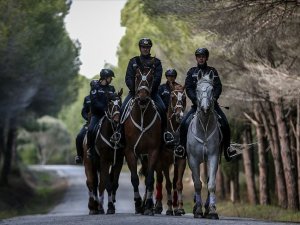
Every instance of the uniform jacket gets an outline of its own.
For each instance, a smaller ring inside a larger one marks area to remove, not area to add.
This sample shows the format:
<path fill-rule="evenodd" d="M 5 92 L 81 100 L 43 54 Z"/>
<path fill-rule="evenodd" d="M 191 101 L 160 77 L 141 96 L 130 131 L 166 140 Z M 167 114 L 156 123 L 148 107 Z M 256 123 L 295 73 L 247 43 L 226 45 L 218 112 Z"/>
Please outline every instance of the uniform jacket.
<path fill-rule="evenodd" d="M 132 94 L 136 93 L 135 92 L 135 77 L 137 68 L 143 66 L 150 66 L 153 59 L 154 59 L 154 76 L 152 88 L 152 95 L 156 93 L 157 93 L 159 85 L 160 85 L 162 76 L 162 66 L 160 60 L 156 58 L 149 55 L 148 56 L 144 56 L 140 55 L 142 56 L 137 56 L 132 58 L 129 62 L 127 68 L 125 79 L 125 82 L 131 93 Z"/>
<path fill-rule="evenodd" d="M 107 98 L 107 94 L 111 94 L 115 92 L 115 90 L 114 86 L 110 85 L 102 85 L 99 83 L 92 87 L 90 93 L 91 107 L 91 111 L 93 115 L 95 115 L 102 116 L 107 109 L 108 102 Z"/>
<path fill-rule="evenodd" d="M 165 105 L 166 109 L 168 109 L 170 98 L 171 92 L 171 88 L 169 84 L 169 82 L 167 82 L 165 83 L 160 85 L 158 89 L 158 93 Z M 175 82 L 174 81 L 174 85 L 176 85 L 179 83 Z"/>
<path fill-rule="evenodd" d="M 213 89 L 214 87 L 214 99 L 217 101 L 222 91 L 222 86 L 217 70 L 214 68 L 206 65 L 200 66 L 190 68 L 188 72 L 187 71 L 187 76 L 185 80 L 186 93 L 187 95 L 190 99 L 195 107 L 197 106 L 197 97 L 196 93 L 197 81 L 197 75 L 200 69 L 202 70 L 204 74 L 208 73 L 212 70 L 214 74 Z"/>

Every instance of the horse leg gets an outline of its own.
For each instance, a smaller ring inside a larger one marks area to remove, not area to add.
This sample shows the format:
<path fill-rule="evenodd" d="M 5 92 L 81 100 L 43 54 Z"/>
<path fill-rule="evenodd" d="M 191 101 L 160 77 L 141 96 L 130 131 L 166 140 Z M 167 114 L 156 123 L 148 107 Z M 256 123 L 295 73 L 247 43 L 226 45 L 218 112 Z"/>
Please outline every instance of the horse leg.
<path fill-rule="evenodd" d="M 159 149 L 153 149 L 153 152 L 150 153 L 148 157 L 148 171 L 146 180 L 146 184 L 147 198 L 145 208 L 144 215 L 154 215 L 153 210 L 153 199 L 154 181 L 154 170 L 158 156 Z"/>
<path fill-rule="evenodd" d="M 182 196 L 183 184 L 182 179 L 183 181 L 183 176 L 186 166 L 186 160 L 185 158 L 183 159 L 178 159 L 177 162 L 178 177 L 176 183 L 176 188 L 178 195 L 178 210 L 177 210 L 175 215 L 184 215 L 185 213 L 185 211 L 183 207 L 183 200 Z"/>
<path fill-rule="evenodd" d="M 109 164 L 103 159 L 102 158 L 100 165 L 100 173 L 99 190 L 99 208 L 98 206 L 99 212 L 100 214 L 104 214 L 104 210 L 103 206 L 104 200 L 104 192 L 108 182 L 109 182 Z"/>
<path fill-rule="evenodd" d="M 135 209 L 135 213 L 137 214 L 142 213 L 142 199 L 139 192 L 139 178 L 137 172 L 137 160 L 134 154 L 128 150 L 126 150 L 127 154 L 125 154 L 128 167 L 131 173 L 131 182 L 133 187 L 134 193 Z"/>
<path fill-rule="evenodd" d="M 84 163 L 86 178 L 86 184 L 88 188 L 89 192 L 88 191 L 89 196 L 88 207 L 90 211 L 89 212 L 90 215 L 95 214 L 97 214 L 98 210 L 97 191 L 95 195 L 95 185 L 97 188 L 97 183 L 95 182 L 97 173 L 96 172 L 95 168 L 93 167 L 92 160 L 88 159 L 85 155 L 84 159 Z"/>
<path fill-rule="evenodd" d="M 156 198 L 155 209 L 154 207 L 155 214 L 161 214 L 163 210 L 162 203 L 162 197 L 163 199 L 162 192 L 162 188 L 163 178 L 162 167 L 161 163 L 162 164 L 161 160 L 159 160 L 156 166 Z"/>
<path fill-rule="evenodd" d="M 119 186 L 119 182 L 118 184 L 119 179 L 119 175 L 120 175 L 123 163 L 123 159 L 122 161 L 118 163 L 114 166 L 112 168 L 111 173 L 112 177 L 111 175 L 112 180 L 110 180 L 111 182 L 110 191 L 109 190 L 108 193 L 110 192 L 111 195 L 112 196 L 108 198 L 108 205 L 107 214 L 114 214 L 115 212 L 115 207 L 114 202 L 116 201 L 115 198 L 116 192 Z"/>
<path fill-rule="evenodd" d="M 176 183 L 178 179 L 178 165 L 177 160 L 174 164 L 174 170 L 173 183 L 172 181 L 173 187 L 173 203 L 172 201 L 173 205 L 174 213 L 176 216 L 176 212 L 178 209 L 178 195 L 176 185 Z"/>
<path fill-rule="evenodd" d="M 166 179 L 166 187 L 168 199 L 167 203 L 168 207 L 167 212 L 166 210 L 166 215 L 171 215 L 171 216 L 175 214 L 173 214 L 172 201 L 172 183 L 170 179 L 169 168 L 169 167 L 168 163 L 164 163 L 163 172 L 164 170 L 164 175 Z"/>
<path fill-rule="evenodd" d="M 200 180 L 200 163 L 198 163 L 190 154 L 188 161 L 189 159 L 189 166 L 192 172 L 192 178 L 194 183 L 195 195 L 195 204 L 193 208 L 194 219 L 195 218 L 199 218 L 203 217 L 202 207 L 201 192 L 202 187 L 202 183 Z"/>
<path fill-rule="evenodd" d="M 218 155 L 214 156 L 211 156 L 208 163 L 209 169 L 208 167 L 209 172 L 208 187 L 208 194 L 207 199 L 205 205 L 205 214 L 207 218 L 212 219 L 219 219 L 218 215 L 216 211 L 216 197 L 215 193 L 216 187 L 216 175 L 218 167 Z"/>

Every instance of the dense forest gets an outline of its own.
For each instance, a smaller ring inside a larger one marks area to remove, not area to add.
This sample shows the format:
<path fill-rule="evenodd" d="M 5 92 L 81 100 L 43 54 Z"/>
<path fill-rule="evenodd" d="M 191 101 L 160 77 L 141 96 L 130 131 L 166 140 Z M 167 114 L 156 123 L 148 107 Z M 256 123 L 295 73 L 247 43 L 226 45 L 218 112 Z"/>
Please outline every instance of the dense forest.
<path fill-rule="evenodd" d="M 299 95 L 300 85 L 299 69 L 300 37 L 300 6 L 299 1 L 209 1 L 189 0 L 185 1 L 157 0 L 129 0 L 122 12 L 122 25 L 126 27 L 126 34 L 121 40 L 119 52 L 119 64 L 117 68 L 118 74 L 124 74 L 129 58 L 138 54 L 137 40 L 141 37 L 150 37 L 154 43 L 152 53 L 161 59 L 164 68 L 173 67 L 180 72 L 179 81 L 183 83 L 188 68 L 195 64 L 194 52 L 197 47 L 207 47 L 211 53 L 209 64 L 217 68 L 220 74 L 223 85 L 223 91 L 220 101 L 221 105 L 230 106 L 230 110 L 225 112 L 228 116 L 233 134 L 232 141 L 245 144 L 240 158 L 229 164 L 223 163 L 218 178 L 219 188 L 223 198 L 229 198 L 233 201 L 239 201 L 240 197 L 239 181 L 241 176 L 245 177 L 248 196 L 248 201 L 253 204 L 276 204 L 284 208 L 298 209 L 300 198 L 300 103 Z M 118 84 L 122 84 L 123 76 L 118 76 Z"/>
<path fill-rule="evenodd" d="M 229 199 L 234 202 L 242 201 L 241 192 L 243 184 L 246 189 L 248 203 L 266 205 L 271 204 L 290 209 L 299 209 L 300 199 L 300 80 L 299 72 L 300 62 L 300 1 L 281 1 L 249 0 L 245 1 L 167 0 L 128 0 L 121 14 L 121 25 L 126 27 L 126 34 L 121 40 L 118 52 L 118 66 L 106 65 L 115 71 L 116 77 L 113 82 L 117 89 L 124 87 L 124 78 L 128 60 L 139 53 L 138 40 L 143 37 L 149 37 L 153 42 L 152 54 L 161 59 L 164 71 L 171 66 L 177 70 L 179 83 L 184 83 L 186 73 L 190 67 L 196 65 L 194 50 L 199 47 L 206 47 L 211 51 L 208 64 L 218 69 L 223 85 L 223 92 L 219 101 L 221 105 L 231 107 L 225 112 L 229 120 L 232 131 L 232 142 L 244 144 L 241 153 L 233 162 L 227 163 L 223 160 L 218 175 L 218 192 L 221 199 Z M 0 103 L 0 167 L 2 184 L 7 182 L 11 163 L 15 164 L 19 157 L 29 163 L 70 162 L 75 154 L 74 139 L 83 122 L 80 113 L 84 96 L 88 93 L 89 81 L 82 76 L 78 76 L 80 43 L 71 40 L 65 30 L 64 19 L 70 7 L 70 3 L 58 0 L 40 2 L 32 0 L 24 1 L 0 1 Z M 47 148 L 53 139 L 46 140 L 42 137 L 60 134 L 55 136 L 55 143 L 60 143 L 61 149 Z"/>
<path fill-rule="evenodd" d="M 30 137 L 37 140 L 37 151 L 41 150 L 39 132 L 48 130 L 49 124 L 54 124 L 62 132 L 67 132 L 63 125 L 59 125 L 50 121 L 38 121 L 37 118 L 46 115 L 57 116 L 64 105 L 72 103 L 76 99 L 79 82 L 78 73 L 80 62 L 78 57 L 80 48 L 79 43 L 71 40 L 66 32 L 64 24 L 64 19 L 70 8 L 70 4 L 60 0 L 46 1 L 39 1 L 29 0 L 27 1 L 18 0 L 14 1 L 0 1 L 0 102 L 1 106 L 0 111 L 0 145 L 1 185 L 7 184 L 10 171 L 12 166 L 16 165 L 18 160 L 18 146 L 16 141 L 19 133 L 24 134 L 21 139 L 25 142 L 29 138 L 25 138 L 29 131 L 36 134 Z M 41 157 L 44 153 L 39 154 Z"/>

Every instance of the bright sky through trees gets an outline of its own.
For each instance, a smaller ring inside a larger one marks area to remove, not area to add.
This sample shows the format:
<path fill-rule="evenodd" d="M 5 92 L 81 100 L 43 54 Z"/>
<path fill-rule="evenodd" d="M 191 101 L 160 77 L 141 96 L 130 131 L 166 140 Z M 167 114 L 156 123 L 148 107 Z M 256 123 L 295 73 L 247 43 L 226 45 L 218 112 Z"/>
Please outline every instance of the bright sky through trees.
<path fill-rule="evenodd" d="M 125 6 L 126 0 L 73 0 L 70 11 L 65 20 L 66 28 L 72 39 L 77 39 L 80 41 L 81 45 L 80 59 L 82 63 L 79 73 L 90 78 L 97 75 L 106 62 L 115 65 L 117 64 L 116 52 L 121 38 L 125 32 L 125 28 L 121 27 L 120 24 L 121 9 Z"/>

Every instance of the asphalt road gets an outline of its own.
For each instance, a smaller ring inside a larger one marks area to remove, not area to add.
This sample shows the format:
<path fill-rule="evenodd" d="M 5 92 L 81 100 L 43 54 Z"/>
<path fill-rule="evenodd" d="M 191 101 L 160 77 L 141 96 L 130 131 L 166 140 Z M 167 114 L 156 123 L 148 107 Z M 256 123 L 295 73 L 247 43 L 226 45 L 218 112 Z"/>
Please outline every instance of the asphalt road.
<path fill-rule="evenodd" d="M 38 225 L 47 224 L 56 225 L 60 224 L 69 225 L 95 225 L 157 225 L 164 225 L 168 224 L 177 225 L 192 225 L 197 224 L 206 225 L 232 225 L 230 224 L 239 225 L 266 225 L 275 224 L 273 225 L 294 224 L 292 223 L 280 223 L 247 219 L 237 218 L 220 217 L 220 220 L 196 219 L 193 218 L 192 214 L 188 214 L 180 217 L 169 217 L 164 215 L 146 216 L 134 214 L 133 193 L 129 173 L 122 173 L 120 179 L 120 186 L 117 193 L 116 214 L 114 215 L 88 215 L 87 203 L 88 199 L 87 189 L 85 185 L 85 181 L 84 168 L 81 166 L 54 166 L 33 166 L 32 169 L 42 170 L 54 170 L 61 176 L 67 178 L 70 187 L 59 205 L 56 206 L 49 214 L 43 215 L 31 215 L 0 220 L 0 224 L 15 225 L 19 224 L 26 225 Z M 105 209 L 107 204 L 105 200 Z"/>

